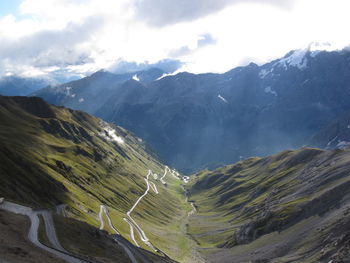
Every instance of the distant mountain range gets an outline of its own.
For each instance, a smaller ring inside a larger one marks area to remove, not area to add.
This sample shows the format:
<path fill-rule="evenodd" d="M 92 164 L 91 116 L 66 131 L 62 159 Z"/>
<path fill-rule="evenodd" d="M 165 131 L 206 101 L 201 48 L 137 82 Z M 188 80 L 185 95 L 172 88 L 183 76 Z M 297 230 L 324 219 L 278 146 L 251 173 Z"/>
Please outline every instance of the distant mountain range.
<path fill-rule="evenodd" d="M 34 78 L 27 78 L 16 76 L 6 76 L 1 78 L 0 79 L 0 95 L 9 96 L 25 96 L 30 94 L 37 90 L 41 89 L 53 83 L 52 82 L 52 81 L 46 79 Z"/>
<path fill-rule="evenodd" d="M 300 147 L 306 144 L 321 146 L 325 146 L 334 138 L 327 133 L 322 135 L 322 141 L 317 134 L 341 116 L 350 110 L 350 52 L 346 50 L 330 52 L 304 50 L 292 51 L 282 58 L 260 66 L 252 63 L 247 66 L 233 69 L 223 74 L 193 74 L 184 72 L 174 75 L 167 75 L 158 69 L 116 75 L 105 71 L 100 71 L 88 77 L 61 85 L 47 87 L 31 94 L 41 97 L 51 103 L 86 111 L 110 122 L 114 122 L 132 131 L 145 140 L 157 151 L 163 160 L 185 172 L 195 171 L 207 167 L 212 168 L 252 156 L 264 156 L 288 148 Z M 335 139 L 333 146 L 339 145 L 340 141 L 350 141 L 350 137 Z"/>

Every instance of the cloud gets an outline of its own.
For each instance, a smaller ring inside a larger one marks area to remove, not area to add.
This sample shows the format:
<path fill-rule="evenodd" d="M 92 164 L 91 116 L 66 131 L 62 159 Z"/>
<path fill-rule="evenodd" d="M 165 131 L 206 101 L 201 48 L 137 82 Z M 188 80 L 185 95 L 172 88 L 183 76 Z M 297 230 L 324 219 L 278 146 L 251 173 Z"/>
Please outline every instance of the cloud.
<path fill-rule="evenodd" d="M 30 35 L 23 36 L 18 38 L 4 38 L 0 47 L 0 53 L 2 68 L 4 69 L 9 68 L 13 70 L 16 66 L 19 70 L 26 65 L 36 68 L 39 70 L 51 67 L 64 67 L 70 65 L 86 64 L 92 62 L 91 53 L 91 47 L 93 43 L 92 39 L 95 32 L 99 30 L 104 24 L 104 19 L 101 17 L 90 17 L 79 23 L 69 23 L 66 27 L 61 30 L 47 30 L 36 32 Z"/>
<path fill-rule="evenodd" d="M 165 72 L 168 73 L 172 73 L 179 69 L 183 64 L 182 62 L 178 60 L 169 59 L 165 59 L 155 63 L 143 62 L 144 63 L 130 62 L 120 60 L 118 61 L 110 67 L 108 69 L 109 71 L 120 74 L 125 73 L 135 72 L 145 70 L 152 68 L 157 68 L 161 69 Z"/>
<path fill-rule="evenodd" d="M 198 48 L 204 47 L 208 45 L 211 45 L 216 43 L 216 39 L 214 39 L 212 35 L 210 33 L 206 33 L 206 34 L 201 35 L 198 40 L 197 43 Z"/>
<path fill-rule="evenodd" d="M 350 21 L 348 13 L 350 6 L 350 0 L 176 0 L 22 0 L 19 10 L 0 18 L 0 75 L 20 73 L 34 77 L 41 74 L 77 76 L 86 75 L 103 68 L 121 72 L 142 70 L 151 67 L 159 67 L 168 72 L 180 70 L 196 73 L 211 72 L 224 72 L 236 66 L 247 64 L 251 61 L 263 63 L 282 56 L 291 50 L 303 47 L 313 41 L 333 43 L 330 51 L 350 44 L 350 34 L 344 34 Z"/>
<path fill-rule="evenodd" d="M 173 24 L 195 20 L 208 15 L 216 13 L 231 5 L 250 2 L 273 5 L 284 8 L 290 8 L 293 4 L 295 0 L 175 0 L 138 0 L 135 4 L 135 16 L 153 26 L 160 27 Z"/>
<path fill-rule="evenodd" d="M 199 36 L 198 37 L 197 41 L 196 46 L 192 48 L 188 46 L 183 46 L 179 48 L 170 50 L 170 52 L 168 53 L 170 57 L 172 57 L 176 58 L 185 56 L 189 55 L 197 50 L 201 48 L 203 48 L 209 45 L 213 45 L 216 43 L 216 39 L 209 33 L 206 33 Z"/>
<path fill-rule="evenodd" d="M 186 56 L 192 53 L 194 51 L 192 50 L 191 50 L 189 46 L 182 46 L 182 47 L 170 50 L 170 52 L 168 53 L 170 57 L 178 58 L 179 57 Z"/>

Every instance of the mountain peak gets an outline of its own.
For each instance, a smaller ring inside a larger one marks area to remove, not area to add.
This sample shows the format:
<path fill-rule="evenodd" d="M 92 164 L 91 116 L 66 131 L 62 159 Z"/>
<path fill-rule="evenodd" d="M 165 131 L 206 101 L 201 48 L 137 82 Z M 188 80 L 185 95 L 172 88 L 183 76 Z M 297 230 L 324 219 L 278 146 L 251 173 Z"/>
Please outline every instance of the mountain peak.
<path fill-rule="evenodd" d="M 290 52 L 283 58 L 279 60 L 276 64 L 277 65 L 282 67 L 286 69 L 290 66 L 298 68 L 302 70 L 306 68 L 307 67 L 307 63 L 308 61 L 306 55 L 308 54 L 309 50 L 307 49 L 298 49 L 300 50 L 295 50 Z"/>

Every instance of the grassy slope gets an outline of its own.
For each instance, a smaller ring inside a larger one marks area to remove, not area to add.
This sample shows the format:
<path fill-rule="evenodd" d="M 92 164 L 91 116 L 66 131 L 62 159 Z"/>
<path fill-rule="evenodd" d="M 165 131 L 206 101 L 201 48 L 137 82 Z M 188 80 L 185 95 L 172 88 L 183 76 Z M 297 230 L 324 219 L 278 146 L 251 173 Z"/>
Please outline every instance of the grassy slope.
<path fill-rule="evenodd" d="M 297 151 L 287 151 L 265 158 L 253 158 L 212 171 L 204 171 L 196 175 L 190 186 L 191 200 L 195 201 L 198 210 L 197 214 L 191 217 L 189 231 L 209 260 L 215 262 L 247 262 L 251 260 L 263 260 L 281 262 L 312 262 L 319 260 L 326 263 L 330 259 L 349 258 L 349 254 L 343 252 L 350 247 L 350 232 L 345 232 L 350 224 L 350 151 L 323 151 L 316 149 L 302 149 Z M 344 234 L 342 241 L 338 240 Z"/>
<path fill-rule="evenodd" d="M 119 127 L 108 124 L 116 130 L 116 134 L 124 139 L 125 144 L 120 144 L 103 136 L 105 123 L 100 120 L 85 113 L 64 108 L 52 106 L 37 98 L 7 97 L 0 97 L 0 195 L 12 200 L 35 207 L 45 207 L 53 209 L 56 204 L 67 204 L 68 216 L 86 222 L 95 227 L 99 227 L 98 216 L 100 203 L 108 206 L 114 224 L 124 237 L 129 239 L 129 227 L 123 220 L 127 212 L 138 198 L 146 189 L 145 177 L 149 168 L 158 174 L 163 174 L 164 166 L 152 155 L 147 150 L 145 145 L 131 133 Z M 156 181 L 160 194 L 156 195 L 151 192 L 136 208 L 133 216 L 156 246 L 174 258 L 180 258 L 186 256 L 171 249 L 183 241 L 183 236 L 180 230 L 180 221 L 185 213 L 182 208 L 185 204 L 184 195 L 175 179 L 169 182 L 167 188 Z"/>

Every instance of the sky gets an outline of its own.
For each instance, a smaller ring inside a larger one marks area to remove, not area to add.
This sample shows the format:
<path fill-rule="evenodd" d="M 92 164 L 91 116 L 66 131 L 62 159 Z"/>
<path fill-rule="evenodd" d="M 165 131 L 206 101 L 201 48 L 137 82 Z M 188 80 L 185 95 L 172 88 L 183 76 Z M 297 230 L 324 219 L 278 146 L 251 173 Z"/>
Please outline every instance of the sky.
<path fill-rule="evenodd" d="M 328 50 L 338 50 L 350 45 L 350 37 L 348 33 L 350 0 L 124 0 L 0 0 L 0 76 L 11 75 L 20 75 L 30 77 L 35 77 L 53 74 L 66 74 L 84 76 L 101 69 L 119 72 L 142 69 L 154 65 L 164 68 L 169 71 L 187 71 L 195 73 L 214 72 L 225 72 L 237 66 L 243 66 L 252 62 L 262 64 L 283 56 L 291 50 L 306 48 L 312 43 L 318 43 Z"/>

